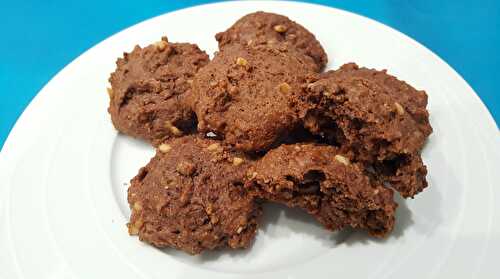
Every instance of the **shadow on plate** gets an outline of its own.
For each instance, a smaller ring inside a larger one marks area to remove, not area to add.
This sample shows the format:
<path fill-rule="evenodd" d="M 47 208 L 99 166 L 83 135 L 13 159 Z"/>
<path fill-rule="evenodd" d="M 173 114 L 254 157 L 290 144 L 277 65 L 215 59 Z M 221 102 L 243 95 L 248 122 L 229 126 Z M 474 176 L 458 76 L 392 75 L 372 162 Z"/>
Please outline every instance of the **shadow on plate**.
<path fill-rule="evenodd" d="M 255 249 L 260 249 L 259 240 L 259 233 L 268 238 L 289 238 L 292 234 L 297 235 L 302 234 L 313 238 L 327 248 L 334 248 L 342 244 L 349 245 L 368 244 L 372 242 L 381 243 L 402 237 L 407 229 L 411 227 L 414 223 L 412 213 L 408 207 L 408 202 L 395 193 L 395 199 L 399 206 L 396 213 L 396 222 L 394 230 L 388 237 L 383 239 L 372 237 L 365 232 L 360 230 L 348 229 L 336 232 L 332 232 L 327 230 L 310 215 L 297 208 L 289 208 L 283 205 L 274 203 L 264 203 L 264 215 L 260 223 L 261 225 L 257 234 L 257 238 L 252 247 L 248 249 L 232 249 L 226 248 L 210 251 L 206 251 L 199 255 L 193 257 L 188 255 L 183 252 L 168 249 L 162 250 L 166 253 L 173 256 L 183 258 L 189 262 L 200 263 L 207 263 L 216 261 L 223 257 L 229 257 L 235 260 L 242 259 L 249 255 Z"/>

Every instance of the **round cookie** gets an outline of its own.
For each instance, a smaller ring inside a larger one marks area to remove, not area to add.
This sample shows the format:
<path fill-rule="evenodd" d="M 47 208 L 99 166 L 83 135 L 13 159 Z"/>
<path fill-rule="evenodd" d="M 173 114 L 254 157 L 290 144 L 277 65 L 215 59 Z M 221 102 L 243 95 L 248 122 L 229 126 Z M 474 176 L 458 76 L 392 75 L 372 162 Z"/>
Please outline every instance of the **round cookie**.
<path fill-rule="evenodd" d="M 324 68 L 328 60 L 327 55 L 319 42 L 311 32 L 299 24 L 282 15 L 258 11 L 244 16 L 234 23 L 228 30 L 216 34 L 216 39 L 219 43 L 219 47 L 221 50 L 224 46 L 236 43 L 250 44 L 255 43 L 266 43 L 285 42 L 293 46 L 303 54 L 311 58 L 314 62 L 316 66 L 314 70 L 318 72 Z"/>
<path fill-rule="evenodd" d="M 190 136 L 179 138 L 173 138 L 159 146 L 156 154 L 146 166 L 140 169 L 138 175 L 131 180 L 131 185 L 128 191 L 128 199 L 132 212 L 128 226 L 130 235 L 138 235 L 141 240 L 158 247 L 171 247 L 196 255 L 204 250 L 223 247 L 238 248 L 247 248 L 254 238 L 257 228 L 257 220 L 261 213 L 260 205 L 255 202 L 255 198 L 247 193 L 243 185 L 248 168 L 252 163 L 251 159 L 240 154 L 229 152 L 217 141 Z"/>
<path fill-rule="evenodd" d="M 208 55 L 193 44 L 183 43 L 170 43 L 165 36 L 161 41 L 143 48 L 136 46 L 132 52 L 124 54 L 123 58 L 117 60 L 117 68 L 109 79 L 111 87 L 108 91 L 110 95 L 110 104 L 108 109 L 113 123 L 117 130 L 127 135 L 146 140 L 156 145 L 168 138 L 174 136 L 179 136 L 194 129 L 196 125 L 196 119 L 194 113 L 184 102 L 185 94 L 190 88 L 190 83 L 195 73 L 209 62 Z"/>
<path fill-rule="evenodd" d="M 198 118 L 198 130 L 204 132 L 213 132 L 237 149 L 245 151 L 262 151 L 268 149 L 283 139 L 296 126 L 300 124 L 299 120 L 305 109 L 299 101 L 300 95 L 304 93 L 303 84 L 310 73 L 307 69 L 307 62 L 300 59 L 301 55 L 295 55 L 295 50 L 284 45 L 277 48 L 266 45 L 245 45 L 235 44 L 227 46 L 220 51 L 207 66 L 200 70 L 193 80 L 193 96 L 192 105 Z"/>
<path fill-rule="evenodd" d="M 250 169 L 248 175 L 252 179 L 247 182 L 246 187 L 252 192 L 265 199 L 282 203 L 292 207 L 299 207 L 311 214 L 328 229 L 337 230 L 347 227 L 366 229 L 371 235 L 381 237 L 391 232 L 394 227 L 396 204 L 393 200 L 393 191 L 380 185 L 372 184 L 369 178 L 363 174 L 362 170 L 357 164 L 353 164 L 333 146 L 329 146 L 313 144 L 292 144 L 290 145 L 282 145 L 270 151 Z"/>
<path fill-rule="evenodd" d="M 307 86 L 309 103 L 315 108 L 309 111 L 304 119 L 304 124 L 311 132 L 321 135 L 331 143 L 338 146 L 354 160 L 379 168 L 392 169 L 383 173 L 386 178 L 394 177 L 383 181 L 391 181 L 392 186 L 400 192 L 404 197 L 411 197 L 427 186 L 425 178 L 426 170 L 420 158 L 419 153 L 425 141 L 432 131 L 426 109 L 427 101 L 427 93 L 415 89 L 403 81 L 399 80 L 383 71 L 378 71 L 359 67 L 354 63 L 343 65 L 339 70 L 326 72 Z"/>

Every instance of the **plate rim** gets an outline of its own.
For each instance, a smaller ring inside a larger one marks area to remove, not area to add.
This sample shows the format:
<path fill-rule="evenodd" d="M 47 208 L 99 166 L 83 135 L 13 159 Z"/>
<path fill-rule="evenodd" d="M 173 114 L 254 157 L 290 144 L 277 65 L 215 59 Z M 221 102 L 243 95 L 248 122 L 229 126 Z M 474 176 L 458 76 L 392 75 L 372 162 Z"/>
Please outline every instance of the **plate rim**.
<path fill-rule="evenodd" d="M 0 167 L 8 167 L 7 159 L 9 155 L 16 152 L 9 150 L 5 151 L 7 147 L 13 148 L 14 144 L 9 142 L 22 135 L 17 135 L 18 131 L 23 129 L 17 126 L 23 125 L 24 118 L 27 118 L 30 113 L 44 95 L 48 95 L 49 90 L 46 89 L 49 84 L 65 70 L 72 65 L 76 64 L 82 56 L 90 51 L 102 43 L 123 32 L 127 32 L 127 30 L 137 25 L 161 16 L 171 13 L 207 5 L 218 5 L 222 3 L 213 3 L 211 4 L 200 5 L 177 10 L 150 18 L 133 25 L 112 35 L 85 51 L 63 68 L 48 81 L 30 102 L 16 122 L 8 136 L 0 153 Z M 470 85 L 465 81 L 461 75 L 457 72 L 448 64 L 436 54 L 410 37 L 389 26 L 361 15 L 339 9 L 321 5 L 299 2 L 299 4 L 314 5 L 328 8 L 351 14 L 355 16 L 364 18 L 376 24 L 379 24 L 396 32 L 403 36 L 414 44 L 424 49 L 440 62 L 446 65 L 447 69 L 457 77 L 468 87 L 467 90 L 473 92 L 476 97 L 474 105 L 478 105 L 477 101 L 479 101 L 479 106 L 481 109 L 481 118 L 485 110 L 489 116 L 488 122 L 483 123 L 484 132 L 488 134 L 494 135 L 491 130 L 496 127 L 496 123 L 488 109 Z M 0 209 L 3 207 L 2 199 L 0 199 Z M 9 188 L 13 185 L 9 185 L 5 187 L 0 188 Z M 263 1 L 251 1 L 259 3 Z M 492 128 L 490 122 L 494 123 Z M 276 1 L 280 3 L 284 1 Z"/>

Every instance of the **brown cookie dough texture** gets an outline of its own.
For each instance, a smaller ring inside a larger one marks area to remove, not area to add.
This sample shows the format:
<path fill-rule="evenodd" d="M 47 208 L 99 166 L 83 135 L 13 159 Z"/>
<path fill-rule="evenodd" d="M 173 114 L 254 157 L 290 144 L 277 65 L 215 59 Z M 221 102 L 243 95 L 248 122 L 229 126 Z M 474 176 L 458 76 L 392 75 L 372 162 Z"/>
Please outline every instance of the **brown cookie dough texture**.
<path fill-rule="evenodd" d="M 421 160 L 419 153 L 425 141 L 432 131 L 428 117 L 426 92 L 415 89 L 403 81 L 399 80 L 383 71 L 378 71 L 365 68 L 360 68 L 354 63 L 343 65 L 339 70 L 323 73 L 319 79 L 312 82 L 307 86 L 308 93 L 308 102 L 314 104 L 314 108 L 309 111 L 304 121 L 306 127 L 312 132 L 320 135 L 335 145 L 340 146 L 342 150 L 350 159 L 364 163 L 374 176 L 389 183 L 405 197 L 412 197 L 426 187 L 427 183 L 425 178 L 427 171 Z"/>
<path fill-rule="evenodd" d="M 227 46 L 218 52 L 210 64 L 200 70 L 193 80 L 193 96 L 192 105 L 198 118 L 198 129 L 202 132 L 213 132 L 237 149 L 245 151 L 260 151 L 267 150 L 287 136 L 292 129 L 300 124 L 300 119 L 305 109 L 299 101 L 299 95 L 304 94 L 303 85 L 309 72 L 308 65 L 295 50 L 284 45 L 273 47 L 266 45 L 259 45 L 251 46 L 235 44 Z"/>
<path fill-rule="evenodd" d="M 182 250 L 191 254 L 197 254 L 204 250 L 222 247 L 245 248 L 250 245 L 256 233 L 258 216 L 261 215 L 261 209 L 253 197 L 247 193 L 243 185 L 249 167 L 252 163 L 251 159 L 237 153 L 229 152 L 217 141 L 190 136 L 174 138 L 158 146 L 157 153 L 145 167 L 141 168 L 138 175 L 132 179 L 128 194 L 128 199 L 132 213 L 128 226 L 130 234 L 139 236 L 141 240 L 158 247 L 170 247 Z"/>
<path fill-rule="evenodd" d="M 195 45 L 186 43 L 170 43 L 165 36 L 161 41 L 143 48 L 136 46 L 132 52 L 124 54 L 123 58 L 117 60 L 117 68 L 110 78 L 111 88 L 107 90 L 110 95 L 110 104 L 108 109 L 113 123 L 117 130 L 127 135 L 146 140 L 156 145 L 173 136 L 180 136 L 184 133 L 193 129 L 197 122 L 194 114 L 184 101 L 185 94 L 190 88 L 190 84 L 195 73 L 209 62 L 207 54 Z"/>
<path fill-rule="evenodd" d="M 268 43 L 266 44 L 285 43 L 290 44 L 303 54 L 312 59 L 315 64 L 314 70 L 318 72 L 324 68 L 327 62 L 327 56 L 322 46 L 312 33 L 299 24 L 291 20 L 285 16 L 276 14 L 259 11 L 244 16 L 234 23 L 228 30 L 216 34 L 216 39 L 219 43 L 219 48 L 221 49 L 228 45 L 236 43 L 251 44 Z"/>
<path fill-rule="evenodd" d="M 335 147 L 312 144 L 293 144 L 291 145 L 283 145 L 270 151 L 250 169 L 248 175 L 252 179 L 247 182 L 246 187 L 257 195 L 267 200 L 283 203 L 291 207 L 299 207 L 311 214 L 328 229 L 337 230 L 347 227 L 366 229 L 372 236 L 385 236 L 393 229 L 397 204 L 393 200 L 393 191 L 380 185 L 372 184 L 359 166 L 350 162 L 348 158 Z"/>

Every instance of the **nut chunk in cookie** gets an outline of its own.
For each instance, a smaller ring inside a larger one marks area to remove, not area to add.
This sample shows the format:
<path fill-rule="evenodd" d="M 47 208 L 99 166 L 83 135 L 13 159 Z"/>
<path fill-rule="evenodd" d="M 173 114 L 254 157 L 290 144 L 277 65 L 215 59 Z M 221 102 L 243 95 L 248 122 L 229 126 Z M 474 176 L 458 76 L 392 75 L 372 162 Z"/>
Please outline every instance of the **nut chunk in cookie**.
<path fill-rule="evenodd" d="M 309 72 L 304 62 L 299 55 L 295 55 L 295 50 L 284 46 L 276 48 L 265 45 L 251 46 L 235 44 L 226 47 L 220 51 L 208 65 L 200 70 L 193 80 L 193 96 L 192 105 L 198 118 L 198 129 L 203 132 L 213 132 L 237 149 L 245 151 L 260 151 L 267 150 L 287 136 L 292 129 L 300 124 L 300 117 L 304 110 L 298 96 L 303 93 L 303 85 Z"/>
<path fill-rule="evenodd" d="M 141 168 L 137 176 L 132 179 L 128 194 L 128 200 L 132 212 L 128 226 L 130 235 L 138 235 L 141 240 L 158 247 L 171 247 L 196 255 L 204 250 L 223 247 L 238 248 L 246 248 L 252 243 L 257 229 L 257 220 L 261 213 L 260 205 L 256 203 L 254 197 L 248 194 L 243 185 L 248 168 L 253 161 L 243 155 L 227 151 L 218 141 L 189 136 L 179 138 L 174 138 L 159 145 L 157 153 L 145 167 Z"/>
<path fill-rule="evenodd" d="M 113 123 L 117 130 L 127 135 L 146 140 L 156 145 L 164 140 L 173 136 L 180 136 L 186 132 L 195 128 L 196 122 L 195 116 L 191 109 L 184 103 L 185 93 L 189 90 L 191 81 L 195 73 L 209 62 L 208 55 L 194 44 L 182 43 L 170 43 L 165 37 L 160 41 L 143 48 L 136 46 L 132 52 L 124 54 L 123 58 L 118 58 L 117 67 L 109 79 L 111 86 L 108 90 L 110 97 L 109 111 Z"/>
<path fill-rule="evenodd" d="M 394 227 L 396 204 L 393 200 L 393 191 L 383 186 L 371 183 L 369 179 L 358 165 L 352 163 L 336 147 L 313 144 L 294 144 L 290 145 L 283 145 L 268 152 L 247 174 L 251 178 L 246 184 L 248 190 L 265 199 L 282 203 L 288 206 L 301 208 L 311 214 L 328 229 L 337 230 L 347 227 L 366 229 L 373 236 L 382 237 L 391 232 Z"/>
<path fill-rule="evenodd" d="M 312 105 L 313 109 L 308 112 L 304 120 L 305 126 L 312 132 L 321 136 L 339 146 L 352 159 L 363 163 L 375 169 L 375 176 L 389 183 L 405 197 L 411 197 L 423 190 L 427 185 L 425 177 L 427 171 L 421 160 L 419 153 L 425 141 L 432 132 L 426 107 L 427 103 L 427 96 L 425 92 L 417 90 L 406 83 L 382 71 L 362 68 L 353 63 L 342 66 L 339 70 L 326 72 L 318 79 L 308 84 L 308 100 Z"/>
<path fill-rule="evenodd" d="M 269 44 L 280 43 L 287 43 L 295 48 L 304 55 L 311 58 L 314 62 L 315 66 L 314 70 L 318 72 L 325 67 L 327 60 L 327 55 L 320 43 L 313 34 L 301 25 L 291 20 L 287 16 L 259 11 L 244 16 L 234 23 L 228 30 L 216 34 L 216 38 L 219 43 L 219 48 L 222 49 L 227 45 L 236 43 L 249 44 L 254 44 L 265 43 Z"/>

